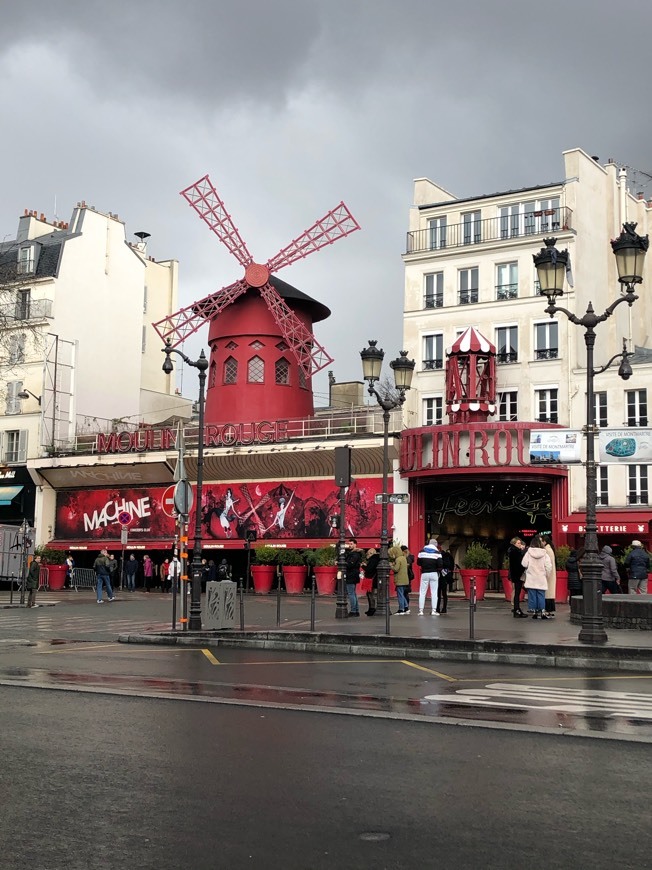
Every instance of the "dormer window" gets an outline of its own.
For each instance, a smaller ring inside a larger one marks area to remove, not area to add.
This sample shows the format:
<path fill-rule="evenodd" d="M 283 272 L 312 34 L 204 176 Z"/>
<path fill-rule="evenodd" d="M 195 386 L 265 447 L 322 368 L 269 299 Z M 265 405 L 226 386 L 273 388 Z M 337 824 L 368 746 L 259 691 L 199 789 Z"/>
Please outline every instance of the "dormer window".
<path fill-rule="evenodd" d="M 18 259 L 17 270 L 18 274 L 33 274 L 35 270 L 35 247 L 32 243 L 31 244 L 23 245 L 18 249 Z"/>

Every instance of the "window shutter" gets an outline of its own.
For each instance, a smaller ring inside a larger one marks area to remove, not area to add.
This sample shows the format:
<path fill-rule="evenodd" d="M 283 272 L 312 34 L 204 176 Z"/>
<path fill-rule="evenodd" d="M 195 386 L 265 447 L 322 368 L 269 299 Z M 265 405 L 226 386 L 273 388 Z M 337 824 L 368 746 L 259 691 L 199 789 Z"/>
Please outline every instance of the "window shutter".
<path fill-rule="evenodd" d="M 21 412 L 20 400 L 17 396 L 18 393 L 22 391 L 22 381 L 12 381 L 7 383 L 6 404 L 5 414 L 17 414 Z"/>
<path fill-rule="evenodd" d="M 28 430 L 19 430 L 18 451 L 17 462 L 27 462 L 27 456 Z"/>
<path fill-rule="evenodd" d="M 0 460 L 2 463 L 6 463 L 5 448 L 5 433 L 0 430 Z"/>

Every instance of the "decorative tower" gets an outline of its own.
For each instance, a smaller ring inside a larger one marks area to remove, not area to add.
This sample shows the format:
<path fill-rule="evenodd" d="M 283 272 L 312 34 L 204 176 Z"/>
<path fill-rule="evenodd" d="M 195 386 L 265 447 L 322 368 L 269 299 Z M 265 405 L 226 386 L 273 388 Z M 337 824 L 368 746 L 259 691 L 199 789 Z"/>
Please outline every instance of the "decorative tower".
<path fill-rule="evenodd" d="M 473 327 L 468 327 L 452 346 L 446 362 L 446 399 L 447 411 L 451 423 L 485 422 L 496 411 L 496 350 L 494 345 Z"/>

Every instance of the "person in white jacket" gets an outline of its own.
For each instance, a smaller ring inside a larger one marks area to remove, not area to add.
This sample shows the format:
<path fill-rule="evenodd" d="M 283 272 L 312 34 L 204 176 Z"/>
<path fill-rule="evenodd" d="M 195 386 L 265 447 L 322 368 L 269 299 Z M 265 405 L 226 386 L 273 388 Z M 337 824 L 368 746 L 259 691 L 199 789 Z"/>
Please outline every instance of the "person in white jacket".
<path fill-rule="evenodd" d="M 548 576 L 553 567 L 549 555 L 546 553 L 542 539 L 537 535 L 532 538 L 528 549 L 522 559 L 522 565 L 525 570 L 525 581 L 524 585 L 528 592 L 528 605 L 530 610 L 534 611 L 532 619 L 548 619 L 545 609 L 546 592 L 548 587 Z"/>

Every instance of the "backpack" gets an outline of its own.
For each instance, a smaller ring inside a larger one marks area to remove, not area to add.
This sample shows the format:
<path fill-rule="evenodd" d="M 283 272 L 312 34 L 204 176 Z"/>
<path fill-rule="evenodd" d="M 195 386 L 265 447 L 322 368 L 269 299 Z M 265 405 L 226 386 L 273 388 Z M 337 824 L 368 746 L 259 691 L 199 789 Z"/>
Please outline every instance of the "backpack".
<path fill-rule="evenodd" d="M 224 580 L 228 579 L 229 570 L 227 565 L 222 564 L 218 566 L 217 572 L 217 576 L 219 580 Z"/>

